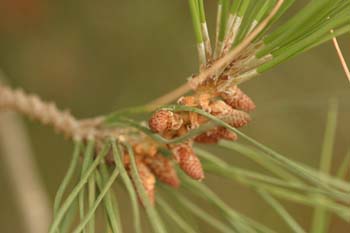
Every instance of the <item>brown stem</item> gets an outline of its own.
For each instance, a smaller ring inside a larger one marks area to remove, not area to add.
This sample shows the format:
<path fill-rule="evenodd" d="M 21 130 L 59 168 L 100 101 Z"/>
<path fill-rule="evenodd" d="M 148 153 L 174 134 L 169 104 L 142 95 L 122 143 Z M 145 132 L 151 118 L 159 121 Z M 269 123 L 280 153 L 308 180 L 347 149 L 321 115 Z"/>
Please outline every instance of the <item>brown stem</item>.
<path fill-rule="evenodd" d="M 347 77 L 349 82 L 350 82 L 350 71 L 348 67 L 344 57 L 341 49 L 338 42 L 336 37 L 333 38 L 333 43 L 339 58 L 341 64 L 345 73 L 346 77 Z M 333 34 L 333 31 L 332 32 Z"/>
<path fill-rule="evenodd" d="M 101 118 L 78 120 L 67 111 L 62 111 L 58 109 L 54 103 L 44 101 L 36 95 L 25 93 L 22 89 L 14 90 L 7 86 L 0 84 L 0 110 L 8 110 L 15 111 L 40 122 L 45 125 L 48 125 L 52 127 L 58 132 L 63 134 L 69 138 L 78 138 L 85 139 L 93 137 L 93 138 L 100 139 L 108 137 L 118 137 L 121 132 L 117 129 L 105 129 L 100 127 L 102 122 Z"/>
<path fill-rule="evenodd" d="M 14 110 L 40 122 L 45 125 L 50 125 L 57 131 L 63 134 L 68 137 L 73 137 L 78 136 L 78 132 L 80 127 L 79 122 L 67 111 L 60 111 L 54 103 L 46 102 L 40 99 L 37 95 L 27 94 L 23 91 L 19 89 L 17 90 L 12 90 L 11 88 L 4 85 L 0 85 L 0 109 Z"/>
<path fill-rule="evenodd" d="M 190 91 L 191 89 L 190 83 L 188 82 L 187 82 L 174 90 L 162 96 L 151 102 L 147 105 L 147 109 L 151 111 L 161 106 L 171 102 L 175 100 L 181 96 L 182 95 Z"/>

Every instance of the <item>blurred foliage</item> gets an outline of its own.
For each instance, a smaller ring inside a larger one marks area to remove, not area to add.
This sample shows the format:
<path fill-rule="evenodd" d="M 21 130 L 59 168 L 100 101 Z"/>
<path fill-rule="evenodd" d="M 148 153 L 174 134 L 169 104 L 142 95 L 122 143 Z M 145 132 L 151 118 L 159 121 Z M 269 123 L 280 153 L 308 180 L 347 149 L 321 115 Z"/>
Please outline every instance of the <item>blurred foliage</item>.
<path fill-rule="evenodd" d="M 19 86 L 31 92 L 37 93 L 45 99 L 55 101 L 62 108 L 68 108 L 79 117 L 88 117 L 110 112 L 118 108 L 140 104 L 149 101 L 181 84 L 195 71 L 197 66 L 195 42 L 187 1 L 137 0 L 133 1 L 91 0 L 62 1 L 44 0 L 1 0 L 0 5 L 0 66 L 10 78 L 13 86 Z M 328 100 L 332 97 L 338 98 L 340 103 L 339 117 L 334 155 L 334 168 L 338 167 L 349 148 L 350 116 L 349 87 L 331 43 L 328 43 L 280 66 L 276 69 L 241 86 L 256 101 L 257 109 L 253 114 L 254 121 L 243 130 L 246 134 L 294 159 L 318 168 L 327 113 Z M 70 159 L 72 146 L 70 142 L 55 134 L 51 130 L 27 120 L 37 161 L 48 191 L 52 199 Z M 273 211 L 265 211 L 269 207 L 255 193 L 235 183 L 216 177 L 209 176 L 206 181 L 227 203 L 243 213 L 276 228 L 280 232 L 285 232 L 287 228 L 277 217 Z M 0 195 L 0 220 L 1 232 L 24 232 L 19 220 L 6 174 L 0 171 L 0 183 L 2 191 Z M 287 203 L 287 208 L 303 226 L 310 226 L 312 209 Z M 127 233 L 131 212 L 129 205 L 122 201 L 126 197 L 126 192 L 118 187 L 123 222 Z M 222 153 L 221 157 L 238 166 L 257 169 L 254 165 L 240 156 Z M 344 222 L 337 220 L 331 226 L 332 232 L 348 232 L 349 228 Z M 338 41 L 343 44 L 345 56 L 349 61 L 350 53 L 348 47 L 350 36 L 346 35 Z M 208 4 L 209 23 L 215 21 L 215 0 Z M 298 1 L 292 11 L 301 6 L 303 1 Z M 215 25 L 209 24 L 211 30 Z"/>

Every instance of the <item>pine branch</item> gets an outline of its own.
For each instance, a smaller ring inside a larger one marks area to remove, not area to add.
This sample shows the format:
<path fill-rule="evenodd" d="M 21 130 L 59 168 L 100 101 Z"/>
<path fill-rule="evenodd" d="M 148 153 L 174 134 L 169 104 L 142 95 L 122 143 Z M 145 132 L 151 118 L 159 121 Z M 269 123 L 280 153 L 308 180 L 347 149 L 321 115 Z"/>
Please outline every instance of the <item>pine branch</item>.
<path fill-rule="evenodd" d="M 46 102 L 36 95 L 26 93 L 20 89 L 12 89 L 4 84 L 0 84 L 0 112 L 5 110 L 18 112 L 31 119 L 36 120 L 45 125 L 52 127 L 56 132 L 61 133 L 68 138 L 72 138 L 76 140 L 87 140 L 94 138 L 100 142 L 111 137 L 117 138 L 123 136 L 123 130 L 119 129 L 104 129 L 100 127 L 102 123 L 102 118 L 98 117 L 97 118 L 78 120 L 66 110 L 62 111 L 58 109 L 56 105 L 52 102 Z"/>

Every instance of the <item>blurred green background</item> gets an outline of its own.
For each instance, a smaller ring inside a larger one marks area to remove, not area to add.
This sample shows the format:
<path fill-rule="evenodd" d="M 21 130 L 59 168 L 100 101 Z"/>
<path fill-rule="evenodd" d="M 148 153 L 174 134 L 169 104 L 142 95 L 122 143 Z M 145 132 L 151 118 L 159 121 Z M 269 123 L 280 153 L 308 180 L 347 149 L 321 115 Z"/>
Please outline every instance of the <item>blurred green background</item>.
<path fill-rule="evenodd" d="M 113 0 L 0 0 L 0 67 L 7 75 L 12 86 L 21 87 L 30 92 L 37 93 L 46 100 L 53 100 L 62 108 L 67 108 L 78 117 L 90 117 L 110 112 L 119 108 L 146 103 L 183 83 L 187 77 L 197 70 L 196 48 L 187 1 L 141 0 L 125 1 Z M 257 108 L 253 115 L 253 122 L 242 131 L 291 158 L 314 167 L 318 167 L 329 99 L 336 96 L 339 100 L 340 104 L 336 143 L 334 169 L 339 166 L 350 145 L 350 88 L 331 42 L 304 54 L 241 86 L 256 102 Z M 26 121 L 41 175 L 51 200 L 65 172 L 71 155 L 72 145 L 60 135 L 55 134 L 52 130 L 30 121 Z M 236 209 L 274 228 L 279 232 L 287 232 L 287 228 L 273 211 L 252 191 L 236 183 L 209 176 L 205 181 L 226 201 Z M 25 232 L 17 210 L 8 178 L 0 161 L 0 233 Z M 312 209 L 286 202 L 287 208 L 303 226 L 308 227 L 312 218 Z M 257 170 L 258 168 L 237 154 L 220 153 L 221 157 L 236 165 Z M 206 1 L 211 32 L 215 21 L 216 1 Z M 332 222 L 332 232 L 341 233 L 349 232 L 350 226 L 339 220 Z M 345 57 L 350 61 L 349 34 L 339 40 L 344 49 Z M 122 215 L 127 223 L 131 223 L 129 206 L 123 202 L 122 207 Z M 299 0 L 288 14 L 292 14 L 306 2 Z M 120 196 L 121 200 L 127 200 L 123 191 Z M 201 232 L 214 232 L 209 227 Z"/>

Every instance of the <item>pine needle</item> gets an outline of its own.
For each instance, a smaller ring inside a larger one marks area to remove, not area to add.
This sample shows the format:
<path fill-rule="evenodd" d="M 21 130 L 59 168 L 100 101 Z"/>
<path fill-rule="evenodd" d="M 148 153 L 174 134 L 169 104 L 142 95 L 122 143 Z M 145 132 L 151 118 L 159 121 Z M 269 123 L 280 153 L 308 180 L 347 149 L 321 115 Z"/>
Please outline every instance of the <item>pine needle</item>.
<path fill-rule="evenodd" d="M 65 176 L 64 177 L 62 182 L 59 187 L 55 197 L 54 204 L 54 217 L 56 216 L 59 208 L 61 204 L 64 193 L 65 193 L 68 186 L 71 181 L 78 163 L 79 157 L 82 147 L 82 143 L 79 139 L 74 142 L 74 148 L 72 158 L 68 169 Z"/>
<path fill-rule="evenodd" d="M 200 18 L 199 8 L 197 0 L 189 0 L 190 12 L 191 12 L 192 20 L 196 38 L 197 45 L 197 49 L 200 66 L 206 64 L 206 55 L 204 41 L 202 33 Z"/>
<path fill-rule="evenodd" d="M 329 174 L 331 170 L 334 143 L 336 130 L 337 120 L 338 105 L 336 101 L 332 100 L 329 108 L 327 124 L 326 128 L 325 133 L 322 152 L 321 156 L 320 169 L 323 173 Z M 329 228 L 330 218 L 329 214 L 326 209 L 320 206 L 315 208 L 312 224 L 311 233 L 326 233 Z"/>
<path fill-rule="evenodd" d="M 349 151 L 342 162 L 339 168 L 337 173 L 337 177 L 341 179 L 345 179 L 348 171 L 350 170 L 350 149 Z"/>
<path fill-rule="evenodd" d="M 278 153 L 248 136 L 221 120 L 202 110 L 196 108 L 176 105 L 166 107 L 162 108 L 164 109 L 172 111 L 186 111 L 195 112 L 201 115 L 206 117 L 211 120 L 218 125 L 222 126 L 234 132 L 258 148 L 265 152 L 280 165 L 288 169 L 296 175 L 301 176 L 305 179 L 316 184 L 316 185 L 320 185 L 328 189 L 332 187 L 339 190 L 342 194 L 338 193 L 341 195 L 343 194 L 347 197 L 348 201 L 350 197 L 350 185 L 340 180 L 321 173 L 305 166 L 297 163 L 288 159 L 282 155 Z M 218 144 L 220 145 L 228 145 L 231 143 L 223 141 Z M 335 189 L 334 192 L 338 192 Z M 322 181 L 320 180 L 322 177 Z"/>
<path fill-rule="evenodd" d="M 270 205 L 287 224 L 295 233 L 306 233 L 303 229 L 296 221 L 287 211 L 281 204 L 268 193 L 264 191 L 261 190 L 258 192 L 265 201 Z"/>
<path fill-rule="evenodd" d="M 156 233 L 165 233 L 166 231 L 160 218 L 158 214 L 148 198 L 146 191 L 143 186 L 137 169 L 136 162 L 133 150 L 131 146 L 129 144 L 125 143 L 126 148 L 129 156 L 130 156 L 131 170 L 131 174 L 138 194 L 145 206 L 145 209 L 151 224 L 153 228 Z"/>
<path fill-rule="evenodd" d="M 196 233 L 196 231 L 187 223 L 185 219 L 184 219 L 177 213 L 173 209 L 166 201 L 159 196 L 157 196 L 157 202 L 160 206 L 171 219 L 181 228 L 183 232 L 190 233 Z"/>
<path fill-rule="evenodd" d="M 185 208 L 189 211 L 190 211 L 199 218 L 210 225 L 214 228 L 223 233 L 232 233 L 236 232 L 235 230 L 227 226 L 223 223 L 215 218 L 208 214 L 202 209 L 196 205 L 194 204 L 182 195 L 179 193 L 174 194 L 174 195 Z"/>
<path fill-rule="evenodd" d="M 201 159 L 204 163 L 203 165 L 206 171 L 216 175 L 222 176 L 236 181 L 242 184 L 254 187 L 262 188 L 266 189 L 273 188 L 284 188 L 290 190 L 291 194 L 295 191 L 305 192 L 310 194 L 321 194 L 328 197 L 338 200 L 337 196 L 332 193 L 317 187 L 313 187 L 308 184 L 303 183 L 299 181 L 298 182 L 288 179 L 283 180 L 244 169 L 238 168 L 228 164 L 214 155 L 206 151 L 196 148 L 195 147 L 195 152 Z"/>
<path fill-rule="evenodd" d="M 64 217 L 67 211 L 86 184 L 87 183 L 89 178 L 95 170 L 108 151 L 110 146 L 109 143 L 106 143 L 95 159 L 93 163 L 91 165 L 87 170 L 85 174 L 74 188 L 67 198 L 63 203 L 62 207 L 58 210 L 57 214 L 51 226 L 50 225 L 49 233 L 55 233 L 58 229 L 59 225 Z"/>
<path fill-rule="evenodd" d="M 246 221 L 247 217 L 244 217 L 236 211 L 232 209 L 226 204 L 214 193 L 207 187 L 201 183 L 194 181 L 191 180 L 184 176 L 183 177 L 183 182 L 185 186 L 186 187 L 196 195 L 197 195 L 209 201 L 213 204 L 220 210 L 221 210 L 224 216 L 227 220 L 227 221 L 231 223 L 234 228 L 240 232 L 255 232 L 255 231 L 254 227 L 250 224 L 250 221 Z M 272 230 L 267 231 L 272 233 Z M 265 229 L 269 229 L 266 226 Z"/>
<path fill-rule="evenodd" d="M 92 139 L 88 141 L 87 144 L 84 154 L 83 162 L 80 176 L 82 177 L 85 175 L 86 171 L 91 164 L 93 160 L 93 156 L 94 146 L 95 142 Z M 85 192 L 85 188 L 83 188 L 83 189 L 79 194 L 79 198 L 78 196 L 79 202 L 78 200 L 79 206 L 79 210 L 80 220 L 84 219 L 85 211 L 84 212 Z M 90 186 L 93 178 L 95 176 L 93 175 L 89 178 L 88 185 L 89 186 Z M 87 229 L 83 229 L 83 232 L 85 233 Z M 90 192 L 89 193 L 90 199 L 92 198 Z M 90 205 L 92 200 L 89 200 L 89 205 Z M 94 223 L 90 223 L 93 225 L 94 225 Z M 92 191 L 94 190 L 89 190 Z"/>
<path fill-rule="evenodd" d="M 75 200 L 69 208 L 64 217 L 61 224 L 59 231 L 56 232 L 59 233 L 66 233 L 71 232 L 72 225 L 76 219 L 76 218 L 78 214 L 78 200 Z"/>
<path fill-rule="evenodd" d="M 109 179 L 106 184 L 100 192 L 93 205 L 92 208 L 90 208 L 87 214 L 82 221 L 76 228 L 73 232 L 74 233 L 80 233 L 85 227 L 94 215 L 95 212 L 97 208 L 103 199 L 110 189 L 112 185 L 118 176 L 119 174 L 119 170 L 116 168 L 115 168 Z"/>
<path fill-rule="evenodd" d="M 116 205 L 113 204 L 112 197 L 113 193 L 111 188 L 105 195 L 105 196 L 103 200 L 104 204 L 104 208 L 107 216 L 109 225 L 113 233 L 120 233 L 122 232 L 121 227 L 121 222 L 118 214 L 117 213 L 118 209 Z M 101 163 L 100 170 L 100 172 L 96 172 L 96 179 L 99 189 L 102 190 L 107 184 L 109 176 L 107 168 L 105 163 Z"/>
<path fill-rule="evenodd" d="M 137 199 L 137 195 L 135 191 L 132 183 L 128 175 L 121 158 L 122 154 L 120 150 L 119 145 L 116 144 L 114 140 L 112 140 L 113 157 L 115 161 L 116 167 L 119 169 L 122 180 L 128 192 L 129 196 L 131 200 L 133 215 L 133 220 L 135 231 L 137 233 L 142 233 L 141 223 L 140 218 L 140 212 L 138 203 Z"/>

